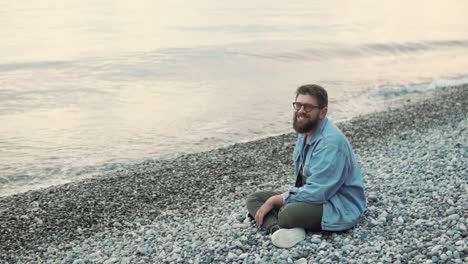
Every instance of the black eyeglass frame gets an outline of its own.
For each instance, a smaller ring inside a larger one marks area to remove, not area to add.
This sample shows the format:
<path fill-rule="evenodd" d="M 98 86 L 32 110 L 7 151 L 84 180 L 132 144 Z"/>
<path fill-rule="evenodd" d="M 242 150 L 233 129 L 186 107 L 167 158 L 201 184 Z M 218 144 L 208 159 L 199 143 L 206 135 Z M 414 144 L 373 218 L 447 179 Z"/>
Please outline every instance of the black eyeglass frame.
<path fill-rule="evenodd" d="M 324 108 L 319 106 L 310 104 L 303 104 L 299 102 L 293 102 L 292 104 L 294 109 L 297 111 L 299 111 L 303 106 L 305 112 L 309 112 L 316 108 L 320 109 Z"/>

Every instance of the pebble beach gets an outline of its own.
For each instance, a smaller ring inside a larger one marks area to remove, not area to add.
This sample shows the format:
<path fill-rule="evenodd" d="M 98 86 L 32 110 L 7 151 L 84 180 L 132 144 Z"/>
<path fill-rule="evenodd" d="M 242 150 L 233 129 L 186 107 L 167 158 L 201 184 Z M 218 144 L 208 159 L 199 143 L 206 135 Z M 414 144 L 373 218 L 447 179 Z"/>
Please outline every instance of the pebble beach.
<path fill-rule="evenodd" d="M 324 232 L 316 233 L 308 232 L 305 240 L 290 249 L 278 249 L 271 244 L 269 235 L 246 218 L 245 197 L 258 190 L 284 190 L 294 182 L 292 156 L 296 135 L 291 133 L 233 145 L 200 153 L 182 155 L 172 160 L 148 160 L 130 169 L 116 171 L 81 181 L 0 198 L 0 263 L 285 263 L 468 263 L 467 219 L 468 213 L 468 85 L 441 89 L 429 94 L 416 97 L 386 111 L 357 117 L 337 124 L 352 144 L 363 173 L 368 207 L 357 226 L 350 230 L 338 233 Z"/>

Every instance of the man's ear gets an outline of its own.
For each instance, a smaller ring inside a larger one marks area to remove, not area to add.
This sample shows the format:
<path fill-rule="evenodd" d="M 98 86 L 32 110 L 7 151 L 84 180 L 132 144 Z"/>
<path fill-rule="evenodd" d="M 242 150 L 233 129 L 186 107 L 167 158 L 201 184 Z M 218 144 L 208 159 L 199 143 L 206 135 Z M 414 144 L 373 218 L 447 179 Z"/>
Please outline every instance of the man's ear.
<path fill-rule="evenodd" d="M 325 107 L 321 109 L 319 115 L 319 116 L 321 120 L 325 118 L 327 114 L 328 110 L 328 107 Z"/>

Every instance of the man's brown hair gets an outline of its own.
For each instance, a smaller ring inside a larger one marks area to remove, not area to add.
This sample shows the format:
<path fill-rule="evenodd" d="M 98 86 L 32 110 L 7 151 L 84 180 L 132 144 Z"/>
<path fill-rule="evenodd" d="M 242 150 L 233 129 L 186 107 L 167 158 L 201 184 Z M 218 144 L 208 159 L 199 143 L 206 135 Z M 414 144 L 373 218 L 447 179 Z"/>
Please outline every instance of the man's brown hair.
<path fill-rule="evenodd" d="M 317 100 L 320 108 L 323 108 L 328 106 L 328 95 L 326 90 L 322 87 L 318 85 L 314 84 L 306 84 L 308 85 L 303 85 L 298 87 L 296 91 L 296 100 L 299 94 L 306 95 L 306 94 L 315 97 Z"/>

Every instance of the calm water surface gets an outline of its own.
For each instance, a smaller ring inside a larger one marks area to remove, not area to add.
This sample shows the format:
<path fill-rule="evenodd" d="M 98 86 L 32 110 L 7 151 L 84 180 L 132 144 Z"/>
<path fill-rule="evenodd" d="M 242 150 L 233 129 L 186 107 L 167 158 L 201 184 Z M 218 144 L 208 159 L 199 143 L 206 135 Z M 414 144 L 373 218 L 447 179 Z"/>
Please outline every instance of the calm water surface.
<path fill-rule="evenodd" d="M 342 120 L 361 114 L 385 109 L 389 102 L 407 95 L 423 93 L 448 85 L 468 83 L 468 1 L 244 1 L 163 1 L 69 0 L 19 1 L 7 0 L 0 3 L 0 160 L 0 196 L 76 180 L 149 159 L 168 158 L 184 152 L 196 152 L 232 143 L 290 131 L 294 88 L 303 83 L 319 83 L 326 87 L 330 96 L 330 115 L 333 120 Z"/>

